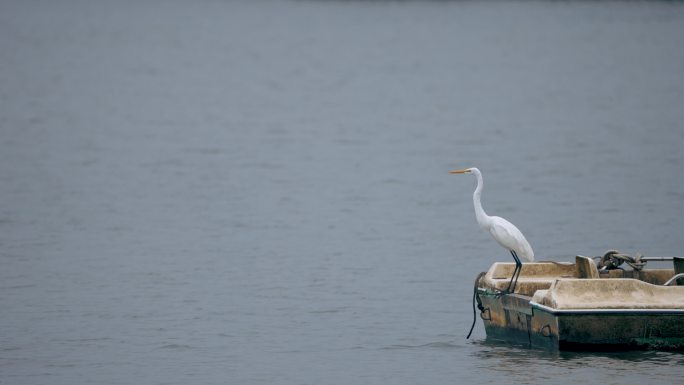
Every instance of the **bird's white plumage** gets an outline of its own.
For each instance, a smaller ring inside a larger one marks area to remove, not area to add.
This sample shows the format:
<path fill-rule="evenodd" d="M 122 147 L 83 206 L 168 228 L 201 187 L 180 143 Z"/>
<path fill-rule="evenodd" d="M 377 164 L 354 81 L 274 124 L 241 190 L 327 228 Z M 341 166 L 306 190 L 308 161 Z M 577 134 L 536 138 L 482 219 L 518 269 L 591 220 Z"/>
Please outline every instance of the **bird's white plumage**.
<path fill-rule="evenodd" d="M 477 186 L 473 194 L 473 200 L 477 222 L 482 229 L 486 231 L 503 247 L 510 251 L 514 251 L 518 257 L 529 262 L 534 261 L 534 253 L 530 245 L 520 230 L 506 219 L 496 216 L 488 216 L 482 207 L 481 202 L 481 193 L 483 186 L 483 181 L 481 172 L 476 168 L 469 168 L 467 169 L 454 171 L 451 173 L 473 173 L 477 178 Z"/>
<path fill-rule="evenodd" d="M 496 241 L 504 248 L 515 251 L 518 256 L 522 259 L 529 262 L 534 261 L 534 254 L 530 245 L 520 230 L 514 225 L 505 219 L 497 216 L 493 216 L 489 229 L 489 232 Z"/>

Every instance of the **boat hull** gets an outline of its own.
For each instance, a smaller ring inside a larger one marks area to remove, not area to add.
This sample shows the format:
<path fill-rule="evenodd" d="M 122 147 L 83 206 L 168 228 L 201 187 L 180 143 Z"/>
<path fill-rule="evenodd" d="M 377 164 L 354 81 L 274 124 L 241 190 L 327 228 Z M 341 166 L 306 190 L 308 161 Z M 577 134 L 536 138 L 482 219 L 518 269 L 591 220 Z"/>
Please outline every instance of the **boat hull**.
<path fill-rule="evenodd" d="M 516 294 L 508 294 L 502 295 L 479 289 L 479 296 L 483 309 L 481 313 L 488 339 L 526 345 L 532 347 L 566 351 L 581 350 L 585 351 L 639 349 L 672 350 L 684 351 L 684 309 L 601 309 L 557 310 L 533 302 L 530 297 Z"/>

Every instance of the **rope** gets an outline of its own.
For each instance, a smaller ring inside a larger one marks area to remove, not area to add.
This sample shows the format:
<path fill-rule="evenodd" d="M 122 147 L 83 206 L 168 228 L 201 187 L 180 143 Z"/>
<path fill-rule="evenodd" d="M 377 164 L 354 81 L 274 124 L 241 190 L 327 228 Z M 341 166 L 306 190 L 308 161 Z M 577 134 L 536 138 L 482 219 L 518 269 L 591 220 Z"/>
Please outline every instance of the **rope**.
<path fill-rule="evenodd" d="M 634 257 L 630 257 L 629 255 L 623 254 L 616 250 L 609 250 L 601 257 L 595 257 L 595 259 L 599 259 L 597 266 L 600 270 L 609 270 L 618 269 L 623 262 L 626 263 L 635 270 L 638 271 L 642 270 L 645 265 L 646 265 L 646 261 L 642 261 L 643 254 L 638 254 Z"/>
<path fill-rule="evenodd" d="M 481 272 L 477 277 L 474 284 L 473 298 L 472 302 L 473 304 L 473 321 L 466 339 L 469 339 L 474 329 L 476 322 L 477 318 L 476 307 L 482 312 L 484 308 L 478 295 L 478 285 L 479 281 L 487 272 Z M 475 305 L 477 301 L 477 306 Z"/>

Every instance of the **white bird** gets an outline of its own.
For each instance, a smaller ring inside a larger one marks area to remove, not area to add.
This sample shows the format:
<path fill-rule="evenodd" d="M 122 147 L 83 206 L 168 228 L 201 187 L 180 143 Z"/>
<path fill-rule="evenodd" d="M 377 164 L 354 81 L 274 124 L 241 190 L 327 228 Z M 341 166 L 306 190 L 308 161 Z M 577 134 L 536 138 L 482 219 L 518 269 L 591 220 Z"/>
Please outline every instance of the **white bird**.
<path fill-rule="evenodd" d="M 510 293 L 514 291 L 522 265 L 520 258 L 528 262 L 534 261 L 534 254 L 530 245 L 520 230 L 506 219 L 496 216 L 488 216 L 484 210 L 481 203 L 481 194 L 483 187 L 483 182 L 482 175 L 479 169 L 473 167 L 465 169 L 450 171 L 451 174 L 474 174 L 477 179 L 477 186 L 473 194 L 473 200 L 476 218 L 481 229 L 487 232 L 503 247 L 510 251 L 515 261 L 516 265 L 508 287 L 506 292 Z"/>

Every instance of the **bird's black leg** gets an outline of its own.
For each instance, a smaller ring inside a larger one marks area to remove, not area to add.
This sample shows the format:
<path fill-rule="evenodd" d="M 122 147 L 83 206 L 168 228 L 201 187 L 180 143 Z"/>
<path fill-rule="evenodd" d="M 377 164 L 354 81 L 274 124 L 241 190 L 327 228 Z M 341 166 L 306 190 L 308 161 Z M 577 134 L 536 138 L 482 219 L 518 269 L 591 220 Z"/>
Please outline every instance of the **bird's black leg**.
<path fill-rule="evenodd" d="M 515 261 L 516 265 L 507 289 L 506 290 L 507 293 L 513 293 L 515 289 L 516 283 L 517 285 L 517 280 L 521 270 L 522 264 L 514 250 L 511 250 L 511 253 Z"/>
<path fill-rule="evenodd" d="M 516 260 L 516 264 L 518 268 L 517 275 L 515 276 L 515 280 L 513 284 L 513 288 L 512 290 L 514 291 L 516 286 L 517 286 L 518 279 L 521 273 L 522 268 L 522 264 L 520 260 L 515 251 L 511 251 L 514 256 Z"/>

